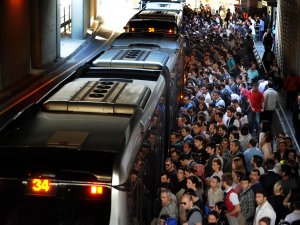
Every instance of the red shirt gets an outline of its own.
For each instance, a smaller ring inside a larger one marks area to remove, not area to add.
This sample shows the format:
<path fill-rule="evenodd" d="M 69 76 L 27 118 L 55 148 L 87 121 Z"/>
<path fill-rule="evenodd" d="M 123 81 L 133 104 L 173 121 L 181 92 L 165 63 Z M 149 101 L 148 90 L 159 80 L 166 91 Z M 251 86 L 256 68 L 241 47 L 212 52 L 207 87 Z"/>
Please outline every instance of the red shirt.
<path fill-rule="evenodd" d="M 254 110 L 254 112 L 261 112 L 264 99 L 264 95 L 261 92 L 257 91 L 250 90 L 248 93 L 248 98 L 251 103 L 251 105 Z"/>

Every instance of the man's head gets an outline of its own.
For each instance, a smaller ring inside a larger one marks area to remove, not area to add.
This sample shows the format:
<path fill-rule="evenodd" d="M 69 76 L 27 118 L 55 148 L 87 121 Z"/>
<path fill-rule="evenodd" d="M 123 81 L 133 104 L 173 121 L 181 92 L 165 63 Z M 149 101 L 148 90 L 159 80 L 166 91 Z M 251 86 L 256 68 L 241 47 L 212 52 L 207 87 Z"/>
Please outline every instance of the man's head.
<path fill-rule="evenodd" d="M 267 196 L 265 192 L 263 191 L 257 191 L 256 194 L 256 201 L 257 205 L 262 206 L 267 200 Z"/>
<path fill-rule="evenodd" d="M 210 178 L 209 183 L 211 188 L 215 188 L 219 187 L 220 182 L 220 180 L 221 182 L 220 177 L 216 176 L 214 176 Z"/>
<path fill-rule="evenodd" d="M 227 126 L 223 124 L 224 125 L 219 125 L 218 128 L 218 134 L 222 136 L 226 135 L 227 131 Z"/>
<path fill-rule="evenodd" d="M 275 161 L 273 159 L 269 158 L 265 160 L 264 165 L 267 170 L 273 170 L 275 165 Z"/>
<path fill-rule="evenodd" d="M 235 139 L 234 140 L 230 142 L 230 151 L 234 153 L 237 153 L 235 152 L 239 151 L 239 141 Z"/>
<path fill-rule="evenodd" d="M 244 190 L 245 190 L 250 187 L 250 178 L 248 176 L 244 175 L 244 177 L 243 175 L 240 181 L 241 185 L 243 189 Z"/>
<path fill-rule="evenodd" d="M 180 138 L 180 134 L 176 132 L 172 132 L 170 135 L 170 141 L 172 145 L 176 144 L 177 142 Z"/>
<path fill-rule="evenodd" d="M 192 126 L 192 130 L 194 135 L 196 135 L 200 133 L 201 131 L 201 123 L 199 122 L 195 122 Z"/>
<path fill-rule="evenodd" d="M 258 83 L 253 83 L 252 85 L 252 89 L 255 91 L 258 91 Z"/>
<path fill-rule="evenodd" d="M 257 169 L 253 169 L 250 174 L 250 179 L 253 184 L 257 183 L 258 181 L 259 183 L 260 175 L 260 171 Z"/>
<path fill-rule="evenodd" d="M 207 86 L 208 85 L 203 85 L 203 87 L 201 89 L 203 94 L 207 94 L 208 91 Z"/>
<path fill-rule="evenodd" d="M 226 110 L 227 116 L 228 117 L 230 118 L 233 117 L 235 112 L 235 108 L 234 107 L 230 105 L 230 106 L 227 107 L 227 112 Z"/>
<path fill-rule="evenodd" d="M 253 167 L 259 167 L 257 168 L 261 167 L 261 166 L 263 162 L 263 158 L 261 156 L 255 155 L 252 157 L 251 164 Z"/>
<path fill-rule="evenodd" d="M 282 164 L 284 165 L 281 165 L 281 174 L 280 172 L 281 177 L 288 177 L 292 176 L 292 170 L 290 166 L 286 164 Z"/>
<path fill-rule="evenodd" d="M 198 135 L 197 134 L 194 138 L 194 146 L 197 148 L 202 148 L 206 141 L 205 140 L 202 136 Z"/>
<path fill-rule="evenodd" d="M 233 184 L 233 178 L 231 173 L 225 173 L 222 175 L 223 186 L 226 190 L 227 189 Z"/>
<path fill-rule="evenodd" d="M 185 153 L 189 153 L 191 151 L 192 147 L 192 143 L 189 141 L 187 141 L 183 143 L 183 152 Z"/>
<path fill-rule="evenodd" d="M 193 200 L 191 195 L 186 193 L 187 194 L 185 194 L 182 196 L 180 204 L 183 208 L 185 210 L 191 209 L 193 206 Z"/>
<path fill-rule="evenodd" d="M 215 119 L 218 123 L 222 122 L 223 117 L 223 113 L 219 111 L 218 110 L 215 114 Z"/>
<path fill-rule="evenodd" d="M 213 123 L 212 122 L 209 126 L 209 133 L 212 135 L 216 133 L 217 131 L 217 125 Z"/>
<path fill-rule="evenodd" d="M 251 138 L 248 143 L 248 148 L 250 148 L 255 147 L 257 142 L 256 141 L 254 138 Z"/>
<path fill-rule="evenodd" d="M 171 158 L 167 158 L 165 161 L 165 169 L 166 171 L 170 171 L 174 170 L 175 166 Z"/>
<path fill-rule="evenodd" d="M 186 168 L 183 166 L 182 166 L 178 168 L 177 173 L 177 177 L 178 181 L 181 181 L 185 179 L 185 172 Z"/>
<path fill-rule="evenodd" d="M 164 172 L 161 174 L 161 183 L 170 183 L 170 178 L 168 174 L 169 173 Z"/>
<path fill-rule="evenodd" d="M 169 204 L 170 204 L 171 200 L 171 192 L 167 190 L 161 190 L 160 197 L 161 201 L 163 206 L 165 206 Z"/>
<path fill-rule="evenodd" d="M 188 96 L 184 96 L 183 101 L 184 104 L 187 105 L 190 103 L 190 97 Z"/>
<path fill-rule="evenodd" d="M 179 158 L 180 154 L 178 150 L 176 149 L 174 149 L 170 151 L 171 158 L 173 162 L 177 162 Z"/>

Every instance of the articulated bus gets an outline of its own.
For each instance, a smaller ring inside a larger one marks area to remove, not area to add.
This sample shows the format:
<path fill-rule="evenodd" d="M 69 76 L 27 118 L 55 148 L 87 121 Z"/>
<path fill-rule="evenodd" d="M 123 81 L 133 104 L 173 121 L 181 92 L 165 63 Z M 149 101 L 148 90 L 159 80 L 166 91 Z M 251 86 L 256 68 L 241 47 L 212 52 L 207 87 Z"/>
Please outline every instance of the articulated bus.
<path fill-rule="evenodd" d="M 182 10 L 158 9 L 143 9 L 136 14 L 129 20 L 127 24 L 124 28 L 126 33 L 135 33 L 139 32 L 154 33 L 165 33 L 171 35 L 180 35 L 180 30 L 182 22 Z"/>
<path fill-rule="evenodd" d="M 178 96 L 170 90 L 178 56 L 173 49 L 161 48 L 157 46 L 116 46 L 117 40 L 112 48 L 100 54 L 63 81 L 36 103 L 29 106 L 0 129 L 0 195 L 2 204 L 8 212 L 1 220 L 11 224 L 42 224 L 38 218 L 53 220 L 51 224 L 150 224 L 152 217 L 152 203 L 159 185 L 166 144 L 171 115 L 170 96 Z M 14 202 L 17 206 L 11 207 Z"/>

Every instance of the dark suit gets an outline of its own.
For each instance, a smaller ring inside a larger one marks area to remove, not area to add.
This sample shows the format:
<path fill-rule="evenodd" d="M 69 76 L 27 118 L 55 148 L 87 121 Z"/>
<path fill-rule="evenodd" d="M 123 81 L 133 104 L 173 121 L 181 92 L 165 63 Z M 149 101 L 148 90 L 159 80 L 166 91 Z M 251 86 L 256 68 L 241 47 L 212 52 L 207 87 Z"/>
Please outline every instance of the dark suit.
<path fill-rule="evenodd" d="M 281 180 L 281 179 L 280 175 L 271 170 L 270 172 L 270 169 L 267 173 L 260 175 L 260 182 L 263 187 L 264 190 L 267 194 L 269 196 L 273 195 L 273 189 L 274 185 L 277 181 Z"/>

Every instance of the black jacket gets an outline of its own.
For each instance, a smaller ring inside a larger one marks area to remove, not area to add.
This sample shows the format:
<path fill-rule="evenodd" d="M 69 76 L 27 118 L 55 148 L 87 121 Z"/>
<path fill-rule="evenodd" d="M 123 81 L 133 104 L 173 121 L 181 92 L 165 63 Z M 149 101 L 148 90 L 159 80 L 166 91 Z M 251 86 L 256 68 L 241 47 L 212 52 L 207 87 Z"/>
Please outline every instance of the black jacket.
<path fill-rule="evenodd" d="M 274 185 L 277 181 L 281 180 L 281 176 L 273 171 L 269 171 L 266 173 L 261 175 L 260 178 L 260 182 L 262 185 L 264 189 L 264 190 L 267 194 L 269 196 L 273 195 L 273 189 Z"/>

